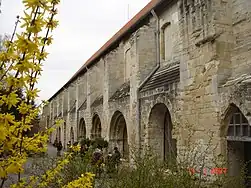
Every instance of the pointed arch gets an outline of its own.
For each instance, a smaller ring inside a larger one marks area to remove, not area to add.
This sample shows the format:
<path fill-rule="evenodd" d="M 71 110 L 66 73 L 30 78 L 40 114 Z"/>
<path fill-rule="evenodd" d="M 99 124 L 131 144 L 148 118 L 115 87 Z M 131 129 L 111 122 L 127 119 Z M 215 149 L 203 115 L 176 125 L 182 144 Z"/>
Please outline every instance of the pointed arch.
<path fill-rule="evenodd" d="M 125 119 L 123 115 L 120 111 L 116 111 L 113 115 L 111 120 L 110 127 L 109 136 L 109 140 L 111 144 L 112 148 L 113 147 L 117 146 L 121 153 L 124 158 L 128 158 L 129 156 L 129 147 L 128 140 L 127 127 Z"/>
<path fill-rule="evenodd" d="M 78 130 L 78 138 L 81 138 L 85 139 L 86 137 L 86 126 L 84 118 L 81 118 L 79 123 Z"/>
<path fill-rule="evenodd" d="M 100 118 L 99 118 L 98 114 L 95 114 L 93 117 L 92 122 L 91 137 L 91 139 L 101 138 L 101 131 L 102 131 Z"/>
<path fill-rule="evenodd" d="M 224 153 L 227 153 L 226 158 L 228 162 L 228 169 L 229 175 L 233 176 L 237 176 L 241 175 L 244 165 L 247 164 L 245 172 L 247 176 L 251 176 L 251 165 L 249 162 L 251 159 L 251 129 L 247 119 L 240 108 L 235 105 L 236 104 L 231 103 L 225 112 L 223 120 L 223 125 L 221 126 L 220 135 L 223 139 Z M 244 179 L 246 183 L 250 183 L 248 179 Z"/>
<path fill-rule="evenodd" d="M 245 138 L 248 139 L 247 137 L 250 137 L 250 142 L 251 140 L 251 129 L 247 119 L 240 109 L 240 108 L 235 105 L 236 104 L 231 103 L 227 109 L 224 114 L 223 122 L 221 127 L 220 134 L 221 137 L 225 137 L 229 140 L 241 141 L 241 140 Z"/>
<path fill-rule="evenodd" d="M 153 151 L 155 153 L 162 159 L 160 160 L 168 160 L 176 156 L 176 145 L 175 140 L 172 139 L 172 125 L 171 116 L 169 111 L 167 107 L 164 103 L 158 103 L 153 106 L 153 107 L 150 112 L 149 118 L 148 131 L 148 142 L 150 147 Z"/>

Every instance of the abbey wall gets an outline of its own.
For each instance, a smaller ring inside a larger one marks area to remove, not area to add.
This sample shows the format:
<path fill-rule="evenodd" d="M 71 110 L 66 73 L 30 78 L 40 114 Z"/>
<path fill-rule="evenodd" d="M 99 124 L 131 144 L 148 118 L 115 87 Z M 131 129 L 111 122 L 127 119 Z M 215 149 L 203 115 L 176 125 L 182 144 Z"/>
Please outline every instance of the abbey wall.
<path fill-rule="evenodd" d="M 93 138 L 102 137 L 109 141 L 113 146 L 117 145 L 125 156 L 130 153 L 130 146 L 136 146 L 143 150 L 146 145 L 154 146 L 155 150 L 164 160 L 168 152 L 173 152 L 178 155 L 188 143 L 188 137 L 190 129 L 194 130 L 193 140 L 208 143 L 213 132 L 212 146 L 216 146 L 217 154 L 230 155 L 232 161 L 238 156 L 242 156 L 243 149 L 235 149 L 233 154 L 227 148 L 234 147 L 236 141 L 245 142 L 250 141 L 251 105 L 251 78 L 250 74 L 251 70 L 251 2 L 247 0 L 159 0 L 155 0 L 143 9 L 150 8 L 147 14 L 134 29 L 127 32 L 90 65 L 86 65 L 77 75 L 49 100 L 49 104 L 44 109 L 43 117 L 46 121 L 46 126 L 52 126 L 55 118 L 61 118 L 66 121 L 55 134 L 51 135 L 51 143 L 58 137 L 64 144 L 69 141 L 77 141 L 80 136 Z M 239 168 L 237 163 L 234 168 Z"/>

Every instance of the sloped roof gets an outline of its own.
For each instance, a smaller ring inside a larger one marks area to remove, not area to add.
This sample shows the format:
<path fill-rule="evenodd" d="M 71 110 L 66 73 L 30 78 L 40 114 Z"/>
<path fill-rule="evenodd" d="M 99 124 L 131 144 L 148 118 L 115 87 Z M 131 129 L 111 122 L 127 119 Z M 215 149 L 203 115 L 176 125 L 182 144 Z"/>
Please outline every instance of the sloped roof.
<path fill-rule="evenodd" d="M 78 111 L 85 109 L 86 109 L 87 104 L 87 100 L 86 98 L 80 106 L 79 105 Z"/>
<path fill-rule="evenodd" d="M 91 107 L 96 107 L 102 104 L 103 104 L 103 95 L 102 95 L 98 97 L 97 97 L 91 105 Z"/>
<path fill-rule="evenodd" d="M 163 2 L 167 0 L 151 0 L 151 2 L 150 2 L 138 13 L 126 24 L 110 39 L 95 53 L 88 59 L 85 63 L 70 79 L 65 85 L 52 96 L 49 100 L 50 101 L 61 91 L 77 78 L 79 74 L 85 71 L 86 71 L 87 66 L 89 66 L 96 62 L 99 58 L 108 52 L 112 46 L 121 40 L 126 34 L 130 33 L 133 29 L 137 28 L 143 19 L 144 19 L 151 14 L 151 10 L 155 8 Z"/>
<path fill-rule="evenodd" d="M 115 100 L 129 96 L 130 96 L 130 82 L 127 82 L 125 83 L 117 90 L 116 91 L 111 97 L 109 100 L 111 101 Z"/>
<path fill-rule="evenodd" d="M 158 70 L 148 81 L 141 90 L 141 92 L 148 90 L 156 89 L 156 88 L 168 86 L 171 83 L 179 81 L 180 77 L 180 62 L 174 62 Z"/>

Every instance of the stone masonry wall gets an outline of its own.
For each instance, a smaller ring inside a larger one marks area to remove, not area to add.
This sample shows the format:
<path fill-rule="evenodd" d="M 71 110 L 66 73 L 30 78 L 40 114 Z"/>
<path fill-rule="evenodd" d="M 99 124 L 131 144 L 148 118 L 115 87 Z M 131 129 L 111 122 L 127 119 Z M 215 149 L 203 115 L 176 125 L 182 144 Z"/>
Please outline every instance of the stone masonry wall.
<path fill-rule="evenodd" d="M 102 137 L 109 139 L 110 126 L 113 114 L 117 111 L 121 111 L 126 121 L 129 144 L 134 145 L 140 140 L 144 145 L 147 141 L 149 115 L 153 106 L 158 103 L 164 103 L 169 110 L 174 126 L 173 135 L 177 141 L 178 156 L 182 154 L 183 148 L 189 144 L 189 131 L 195 131 L 191 141 L 198 141 L 204 146 L 208 143 L 211 137 L 209 133 L 214 133 L 210 146 L 215 147 L 217 155 L 225 151 L 226 139 L 221 135 L 223 124 L 224 114 L 231 103 L 235 103 L 251 123 L 250 111 L 251 101 L 249 97 L 251 93 L 251 85 L 248 81 L 250 72 L 251 26 L 250 22 L 251 4 L 250 0 L 234 0 L 230 1 L 222 0 L 179 0 L 167 6 L 165 11 L 158 13 L 160 19 L 160 28 L 170 21 L 170 31 L 171 43 L 169 47 L 172 51 L 171 57 L 166 60 L 161 59 L 161 70 L 176 62 L 180 62 L 180 76 L 179 83 L 173 84 L 172 88 L 175 92 L 160 90 L 156 89 L 143 95 L 139 95 L 138 87 L 156 66 L 156 19 L 152 17 L 133 33 L 122 40 L 118 46 L 99 60 L 96 64 L 89 68 L 86 73 L 82 75 L 57 97 L 50 102 L 47 112 L 52 122 L 56 112 L 56 102 L 63 98 L 62 107 L 64 112 L 71 109 L 76 99 L 75 110 L 70 113 L 66 112 L 63 116 L 67 123 L 67 140 L 69 140 L 70 125 L 74 125 L 74 135 L 77 135 L 77 128 L 80 118 L 84 118 L 88 137 L 91 135 L 92 119 L 96 112 L 100 117 L 102 129 Z M 76 110 L 86 101 L 83 108 Z M 138 128 L 138 114 L 141 124 Z M 129 48 L 129 54 L 125 55 Z M 60 103 L 58 109 L 62 108 Z"/>
<path fill-rule="evenodd" d="M 137 91 L 139 85 L 149 74 L 153 70 L 157 64 L 156 59 L 156 20 L 152 16 L 149 21 L 143 26 L 122 41 L 120 43 L 117 48 L 102 58 L 83 75 L 81 75 L 79 79 L 68 86 L 63 93 L 63 103 L 64 115 L 63 117 L 67 125 L 67 134 L 66 143 L 70 138 L 70 127 L 74 126 L 74 135 L 77 135 L 77 128 L 78 122 L 82 117 L 84 118 L 87 132 L 87 137 L 91 135 L 92 119 L 95 113 L 98 113 L 102 126 L 102 136 L 109 140 L 109 135 L 112 116 L 117 111 L 121 111 L 126 121 L 127 127 L 128 140 L 130 144 L 135 145 L 138 139 L 137 130 L 137 118 L 136 120 L 138 96 Z M 119 98 L 111 99 L 116 92 L 119 93 L 122 88 L 129 80 L 129 90 L 125 97 Z M 74 105 L 75 99 L 77 104 L 76 107 L 77 109 L 87 98 L 86 106 L 78 112 L 78 111 L 69 112 Z M 126 52 L 130 49 L 128 56 L 130 61 L 129 66 L 125 64 L 126 58 Z M 176 33 L 173 37 L 174 41 L 177 41 L 177 27 L 174 27 L 173 33 Z M 92 105 L 102 96 L 103 104 Z M 176 42 L 174 42 L 174 51 L 178 53 Z M 161 18 L 163 20 L 171 15 L 171 13 L 169 13 Z M 175 17 L 174 15 L 170 20 L 175 21 Z M 124 77 L 126 72 L 129 79 Z M 173 9 L 171 12 L 177 14 Z M 62 127 L 60 132 L 64 132 Z M 176 54 L 175 52 L 175 58 L 177 59 Z"/>
<path fill-rule="evenodd" d="M 232 67 L 231 65 L 232 73 L 232 77 L 237 78 L 235 77 L 240 76 L 243 74 L 250 74 L 251 70 L 251 56 L 250 52 L 251 48 L 251 2 L 247 0 L 233 0 L 232 3 L 231 10 L 232 8 L 232 30 L 233 36 L 232 38 L 234 39 L 233 44 L 233 49 L 231 55 Z"/>
<path fill-rule="evenodd" d="M 227 5 L 228 11 L 231 16 L 229 16 L 230 29 L 230 34 L 228 38 L 228 45 L 221 45 L 221 49 L 229 49 L 223 54 L 227 55 L 221 57 L 228 57 L 230 63 L 227 64 L 227 71 L 230 76 L 221 83 L 219 83 L 219 89 L 218 91 L 220 96 L 219 105 L 219 109 L 221 116 L 219 121 L 221 122 L 220 126 L 221 146 L 221 151 L 226 154 L 227 148 L 226 142 L 227 128 L 227 123 L 224 119 L 228 111 L 230 104 L 236 105 L 242 112 L 251 125 L 251 119 L 249 113 L 251 111 L 250 92 L 250 60 L 251 58 L 249 53 L 251 44 L 250 37 L 251 25 L 250 23 L 251 5 L 250 1 L 244 0 L 239 1 L 233 0 L 235 1 L 228 2 Z M 226 72 L 225 70 L 220 72 Z M 227 48 L 226 46 L 231 46 Z"/>
<path fill-rule="evenodd" d="M 143 81 L 145 77 L 147 77 L 149 74 L 153 69 L 157 62 L 156 61 L 156 39 L 155 35 L 156 27 L 156 20 L 153 18 L 151 18 L 149 23 L 140 28 L 138 32 L 137 49 L 137 54 L 139 69 L 138 69 L 140 77 L 140 80 Z"/>
<path fill-rule="evenodd" d="M 81 104 L 82 105 L 86 100 L 87 96 L 87 75 L 85 74 L 81 76 L 80 77 L 79 81 L 78 98 L 78 106 L 79 108 Z"/>
<path fill-rule="evenodd" d="M 87 132 L 90 134 L 91 134 L 92 124 L 92 120 L 95 114 L 98 114 L 99 117 L 101 122 L 101 127 L 102 125 L 103 120 L 102 111 L 102 107 L 98 107 L 98 110 L 96 107 L 95 103 L 96 103 L 103 97 L 104 85 L 104 60 L 102 59 L 100 59 L 98 63 L 91 67 L 87 72 L 87 107 L 86 111 L 87 115 L 87 119 L 85 119 L 86 123 Z"/>
<path fill-rule="evenodd" d="M 125 73 L 124 54 L 123 44 L 121 44 L 121 45 L 107 55 L 104 60 L 107 68 L 108 74 L 107 73 L 108 89 L 108 97 L 110 98 L 115 92 L 124 82 Z"/>
<path fill-rule="evenodd" d="M 181 45 L 180 35 L 179 22 L 179 10 L 177 2 L 169 5 L 168 6 L 168 10 L 164 11 L 159 17 L 160 19 L 160 48 L 161 66 L 165 66 L 170 63 L 180 61 Z M 167 45 L 170 47 L 169 48 L 164 50 L 170 50 L 171 52 L 171 57 L 164 59 L 163 55 L 164 55 L 165 51 L 164 53 L 163 45 Z M 164 34 L 163 31 L 163 27 L 167 24 L 169 24 L 168 29 L 168 37 L 167 35 L 165 39 L 163 36 Z M 169 44 L 164 44 L 167 43 Z"/>
<path fill-rule="evenodd" d="M 184 125 L 192 126 L 195 133 L 192 140 L 201 140 L 204 145 L 208 144 L 210 139 L 209 132 L 214 133 L 213 138 L 210 144 L 213 147 L 217 146 L 215 151 L 211 148 L 208 158 L 212 157 L 213 151 L 217 154 L 226 153 L 226 135 L 222 136 L 222 127 L 225 126 L 223 120 L 227 109 L 231 103 L 236 104 L 241 110 L 244 113 L 248 112 L 247 99 L 240 97 L 241 92 L 249 95 L 247 91 L 249 86 L 245 83 L 239 85 L 235 85 L 246 79 L 247 75 L 243 77 L 243 74 L 249 74 L 249 63 L 250 56 L 248 52 L 250 23 L 249 19 L 250 11 L 250 1 L 230 1 L 204 0 L 196 4 L 192 1 L 181 1 L 180 6 L 180 26 L 183 45 L 183 54 L 181 64 L 181 104 L 182 108 L 179 114 L 181 118 L 181 122 L 179 138 L 180 152 L 183 145 L 186 145 L 189 131 Z"/>
<path fill-rule="evenodd" d="M 219 16 L 221 5 L 212 0 L 204 0 L 197 3 L 194 1 L 188 1 L 182 0 L 179 5 L 180 13 L 180 26 L 182 41 L 182 58 L 180 67 L 180 82 L 181 90 L 179 103 L 181 110 L 177 112 L 180 120 L 178 123 L 179 128 L 178 141 L 178 155 L 182 154 L 184 146 L 188 146 L 198 141 L 205 147 L 208 144 L 213 147 L 219 143 L 218 131 L 219 129 L 217 103 L 219 99 L 217 91 L 217 73 L 218 67 L 221 62 L 216 49 L 217 45 L 216 38 L 220 35 L 214 27 L 215 20 L 219 19 Z M 210 143 L 211 133 L 214 133 L 214 137 Z M 189 136 L 193 131 L 192 140 L 189 140 Z M 208 155 L 207 158 L 213 157 L 212 155 Z"/>

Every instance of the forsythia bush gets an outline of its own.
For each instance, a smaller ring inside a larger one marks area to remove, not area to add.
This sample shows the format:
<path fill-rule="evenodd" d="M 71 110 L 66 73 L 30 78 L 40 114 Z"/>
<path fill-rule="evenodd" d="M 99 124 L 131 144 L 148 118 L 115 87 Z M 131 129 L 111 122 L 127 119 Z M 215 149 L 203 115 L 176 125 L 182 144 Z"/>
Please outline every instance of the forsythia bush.
<path fill-rule="evenodd" d="M 30 153 L 38 153 L 45 152 L 47 147 L 48 136 L 53 130 L 53 128 L 47 128 L 31 137 L 26 136 L 27 131 L 31 130 L 33 120 L 38 116 L 40 109 L 36 108 L 32 105 L 38 95 L 38 90 L 35 86 L 38 80 L 38 76 L 41 75 L 42 67 L 42 63 L 46 58 L 48 54 L 44 48 L 52 43 L 51 31 L 57 27 L 58 23 L 54 18 L 57 13 L 56 7 L 61 0 L 22 0 L 26 9 L 22 21 L 23 32 L 16 35 L 16 40 L 6 41 L 4 51 L 0 52 L 0 176 L 1 180 L 0 187 L 3 187 L 4 183 L 10 175 L 17 174 L 19 182 L 11 187 L 47 187 L 48 183 L 54 179 L 53 177 L 60 172 L 64 165 L 68 163 L 72 155 L 67 153 L 66 157 L 59 162 L 56 167 L 49 171 L 41 177 L 30 177 L 29 180 L 21 179 L 20 175 L 24 170 L 24 166 Z M 64 187 L 67 187 L 91 187 L 93 178 L 92 174 L 88 174 L 81 177 L 77 180 Z M 10 110 L 13 106 L 17 109 L 21 117 L 19 121 Z M 21 90 L 24 95 L 24 99 L 20 99 L 16 93 Z M 60 121 L 56 121 L 55 124 L 60 124 Z"/>
<path fill-rule="evenodd" d="M 71 182 L 67 185 L 62 188 L 77 188 L 81 187 L 86 188 L 92 188 L 92 184 L 94 175 L 90 173 L 86 173 L 85 175 L 82 174 L 80 178 L 72 182 Z"/>

